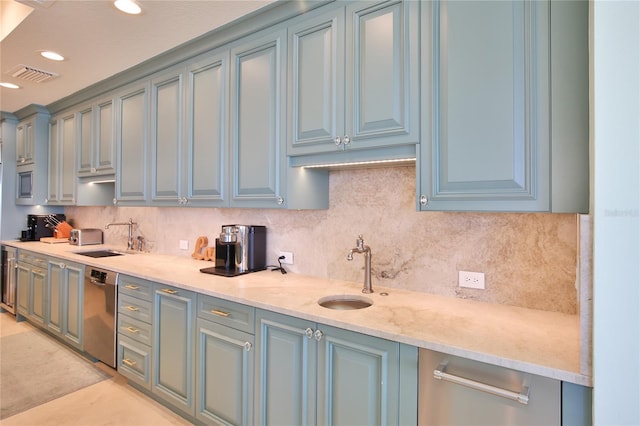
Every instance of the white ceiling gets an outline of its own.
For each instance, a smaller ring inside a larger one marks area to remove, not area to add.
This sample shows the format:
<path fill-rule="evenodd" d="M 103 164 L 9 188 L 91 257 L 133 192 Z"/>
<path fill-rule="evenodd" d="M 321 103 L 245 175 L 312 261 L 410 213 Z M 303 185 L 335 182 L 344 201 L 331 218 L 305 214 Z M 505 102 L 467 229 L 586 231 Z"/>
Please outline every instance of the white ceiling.
<path fill-rule="evenodd" d="M 275 0 L 137 0 L 143 9 L 142 14 L 137 16 L 126 15 L 116 9 L 110 0 L 20 0 L 35 9 L 7 36 L 0 43 L 0 81 L 18 84 L 22 88 L 15 90 L 0 87 L 0 111 L 14 112 L 30 104 L 47 105 L 212 30 L 239 17 L 265 6 Z M 58 74 L 58 77 L 39 83 L 16 79 L 9 73 L 22 64 Z M 62 62 L 51 61 L 39 56 L 41 50 L 53 50 L 68 58 Z M 0 0 L 3 5 L 14 0 Z"/>

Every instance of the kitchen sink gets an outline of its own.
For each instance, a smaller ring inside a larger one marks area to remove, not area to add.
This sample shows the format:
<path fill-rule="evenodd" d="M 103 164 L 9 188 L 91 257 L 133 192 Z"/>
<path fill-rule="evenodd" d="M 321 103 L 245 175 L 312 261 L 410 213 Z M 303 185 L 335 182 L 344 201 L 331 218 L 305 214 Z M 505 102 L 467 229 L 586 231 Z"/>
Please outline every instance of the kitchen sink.
<path fill-rule="evenodd" d="M 125 254 L 114 250 L 95 250 L 93 251 L 74 252 L 77 254 L 94 258 L 99 258 L 117 256 L 119 256 Z"/>
<path fill-rule="evenodd" d="M 318 300 L 319 305 L 326 308 L 336 310 L 354 310 L 366 308 L 373 305 L 373 301 L 370 299 L 362 296 L 346 295 L 335 295 L 324 297 Z"/>

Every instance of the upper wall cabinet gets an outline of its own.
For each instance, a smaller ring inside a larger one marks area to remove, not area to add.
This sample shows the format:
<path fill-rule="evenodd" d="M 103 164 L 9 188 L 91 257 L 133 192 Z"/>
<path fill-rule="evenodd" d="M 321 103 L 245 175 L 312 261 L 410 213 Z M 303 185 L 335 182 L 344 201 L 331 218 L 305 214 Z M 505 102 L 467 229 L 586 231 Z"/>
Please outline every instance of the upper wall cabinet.
<path fill-rule="evenodd" d="M 76 157 L 77 129 L 76 124 L 78 115 L 73 111 L 60 114 L 51 120 L 49 131 L 49 170 L 47 203 L 51 205 L 74 205 L 76 202 L 76 191 L 77 187 L 76 176 Z"/>
<path fill-rule="evenodd" d="M 418 207 L 423 210 L 530 211 L 588 212 L 588 75 L 587 2 L 520 1 L 504 2 L 486 1 L 457 1 L 424 3 L 422 14 L 422 134 L 418 167 Z"/>
<path fill-rule="evenodd" d="M 116 195 L 115 204 L 131 204 L 138 205 L 145 204 L 148 196 L 147 176 L 149 133 L 149 102 L 150 82 L 146 80 L 129 86 L 116 95 L 116 138 L 117 154 Z"/>
<path fill-rule="evenodd" d="M 349 155 L 336 156 L 336 151 L 355 151 L 401 145 L 411 145 L 419 142 L 419 100 L 418 93 L 419 41 L 419 1 L 386 1 L 374 3 L 355 2 L 346 7 L 301 17 L 289 27 L 289 73 L 288 124 L 289 132 L 287 152 L 290 156 L 331 153 L 331 155 L 292 159 L 292 165 L 311 164 L 328 160 L 336 162 L 350 160 Z"/>
<path fill-rule="evenodd" d="M 35 112 L 19 122 L 16 127 L 16 201 L 16 205 L 37 205 L 46 203 L 47 193 L 48 162 L 47 156 L 49 115 L 44 108 L 35 106 Z"/>
<path fill-rule="evenodd" d="M 286 29 L 265 31 L 250 37 L 231 48 L 231 136 L 231 153 L 230 179 L 232 195 L 230 201 L 231 207 L 288 208 L 328 208 L 328 177 L 325 172 L 307 171 L 300 169 L 291 172 L 287 166 L 285 148 L 285 107 L 284 102 L 286 94 Z"/>
<path fill-rule="evenodd" d="M 115 129 L 115 110 L 113 97 L 108 97 L 91 103 L 79 109 L 78 116 L 78 132 L 77 155 L 78 159 L 77 172 L 78 177 L 87 177 L 111 175 L 115 173 L 116 156 Z"/>

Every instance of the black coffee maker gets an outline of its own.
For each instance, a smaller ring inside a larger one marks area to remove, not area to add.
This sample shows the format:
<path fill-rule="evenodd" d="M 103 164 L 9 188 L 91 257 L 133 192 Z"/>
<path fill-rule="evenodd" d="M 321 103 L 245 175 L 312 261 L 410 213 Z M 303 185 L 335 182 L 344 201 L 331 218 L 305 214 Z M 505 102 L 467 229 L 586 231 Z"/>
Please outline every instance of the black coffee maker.
<path fill-rule="evenodd" d="M 266 227 L 253 225 L 225 225 L 216 241 L 215 256 L 215 267 L 201 269 L 201 272 L 231 277 L 247 273 L 266 269 Z"/>
<path fill-rule="evenodd" d="M 66 218 L 64 214 L 38 215 L 29 214 L 27 217 L 27 229 L 21 232 L 21 241 L 38 241 L 42 238 L 47 237 L 53 237 L 55 227 L 49 224 L 66 221 Z"/>

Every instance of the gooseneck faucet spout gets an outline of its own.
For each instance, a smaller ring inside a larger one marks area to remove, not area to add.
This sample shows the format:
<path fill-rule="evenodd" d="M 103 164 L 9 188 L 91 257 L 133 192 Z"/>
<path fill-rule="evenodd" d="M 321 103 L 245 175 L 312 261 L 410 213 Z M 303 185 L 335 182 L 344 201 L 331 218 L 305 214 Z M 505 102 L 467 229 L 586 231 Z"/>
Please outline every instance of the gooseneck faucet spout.
<path fill-rule="evenodd" d="M 353 254 L 356 253 L 363 254 L 365 261 L 365 268 L 364 285 L 362 291 L 364 293 L 373 293 L 371 282 L 371 251 L 369 246 L 364 245 L 363 236 L 359 235 L 356 243 L 357 247 L 350 249 L 347 255 L 347 260 L 349 261 L 353 260 Z"/>
<path fill-rule="evenodd" d="M 109 229 L 109 227 L 115 225 L 119 225 L 128 226 L 128 239 L 127 250 L 134 250 L 133 228 L 138 223 L 133 222 L 131 218 L 130 218 L 128 222 L 119 222 L 109 223 L 105 225 L 105 229 Z"/>

